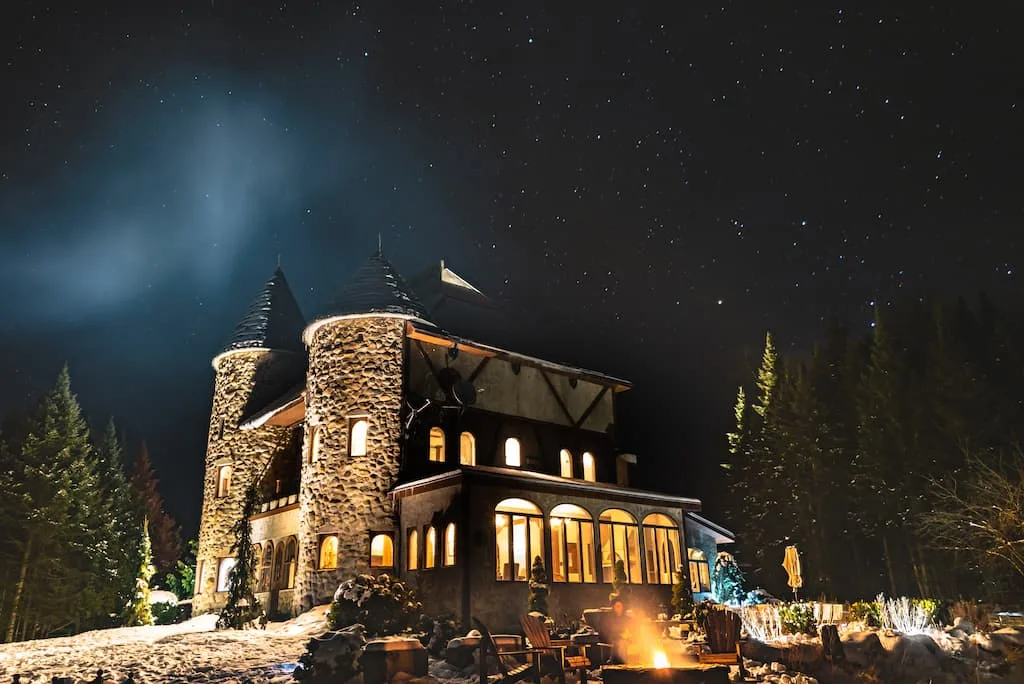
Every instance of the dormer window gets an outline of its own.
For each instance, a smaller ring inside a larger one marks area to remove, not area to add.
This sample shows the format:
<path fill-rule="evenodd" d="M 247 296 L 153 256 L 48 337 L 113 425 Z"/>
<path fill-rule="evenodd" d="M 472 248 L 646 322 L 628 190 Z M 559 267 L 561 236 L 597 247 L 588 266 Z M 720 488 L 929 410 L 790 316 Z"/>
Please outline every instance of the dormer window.
<path fill-rule="evenodd" d="M 584 452 L 582 457 L 583 469 L 583 479 L 590 482 L 596 482 L 596 469 L 594 457 L 590 452 Z"/>
<path fill-rule="evenodd" d="M 521 467 L 521 449 L 519 439 L 511 437 L 506 439 L 504 449 L 505 461 L 505 465 L 511 467 Z"/>
<path fill-rule="evenodd" d="M 562 449 L 560 452 L 560 475 L 564 478 L 573 478 L 573 469 L 572 456 L 571 452 L 566 449 Z"/>
<path fill-rule="evenodd" d="M 445 462 L 445 435 L 443 431 L 440 427 L 435 426 L 430 429 L 429 438 L 429 460 L 435 462 Z"/>
<path fill-rule="evenodd" d="M 476 466 L 475 449 L 475 436 L 470 432 L 466 431 L 461 433 L 460 438 L 460 465 Z"/>
<path fill-rule="evenodd" d="M 368 422 L 368 418 L 356 418 L 351 420 L 349 431 L 349 456 L 365 456 L 367 452 L 367 444 Z"/>

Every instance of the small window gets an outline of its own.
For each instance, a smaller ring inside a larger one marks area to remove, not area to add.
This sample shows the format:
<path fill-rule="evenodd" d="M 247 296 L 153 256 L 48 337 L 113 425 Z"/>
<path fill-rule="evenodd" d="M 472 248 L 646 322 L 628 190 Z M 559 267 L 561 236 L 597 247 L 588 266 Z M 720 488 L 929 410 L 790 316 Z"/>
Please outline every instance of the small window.
<path fill-rule="evenodd" d="M 297 539 L 294 536 L 287 541 L 285 553 L 285 579 L 286 583 L 284 588 L 291 589 L 295 588 L 295 580 L 297 572 Z"/>
<path fill-rule="evenodd" d="M 418 562 L 419 558 L 419 552 L 418 531 L 414 528 L 410 528 L 407 533 L 407 570 L 417 570 L 419 566 Z"/>
<path fill-rule="evenodd" d="M 322 426 L 314 426 L 312 429 L 308 459 L 311 464 L 319 460 L 320 456 L 322 436 Z"/>
<path fill-rule="evenodd" d="M 582 456 L 583 470 L 583 479 L 590 482 L 596 482 L 596 470 L 594 456 L 589 452 L 584 452 Z"/>
<path fill-rule="evenodd" d="M 373 536 L 370 546 L 370 567 L 375 568 L 388 568 L 393 567 L 394 563 L 393 558 L 393 541 L 390 535 L 381 533 Z"/>
<path fill-rule="evenodd" d="M 232 557 L 226 557 L 220 559 L 218 571 L 217 588 L 217 592 L 225 592 L 229 590 L 230 586 L 230 574 L 236 563 L 236 558 Z"/>
<path fill-rule="evenodd" d="M 572 456 L 571 452 L 566 449 L 562 449 L 560 452 L 560 473 L 563 478 L 573 478 L 573 471 Z"/>
<path fill-rule="evenodd" d="M 709 563 L 703 551 L 693 548 L 687 548 L 688 562 L 688 567 L 690 578 L 691 589 L 694 593 L 710 591 L 710 582 Z"/>
<path fill-rule="evenodd" d="M 328 535 L 321 538 L 318 568 L 322 570 L 336 569 L 338 565 L 338 551 L 339 541 L 337 535 Z"/>
<path fill-rule="evenodd" d="M 456 527 L 454 523 L 449 523 L 445 529 L 443 549 L 443 566 L 454 566 L 456 559 L 455 545 L 456 537 Z"/>
<path fill-rule="evenodd" d="M 475 436 L 469 431 L 460 433 L 460 465 L 476 466 L 475 449 Z"/>
<path fill-rule="evenodd" d="M 434 526 L 428 526 L 425 533 L 424 553 L 424 568 L 428 569 L 436 567 L 436 553 L 437 549 L 436 530 Z"/>
<path fill-rule="evenodd" d="M 505 440 L 505 465 L 513 467 L 521 467 L 521 456 L 520 443 L 518 439 L 513 437 L 511 437 Z"/>
<path fill-rule="evenodd" d="M 230 493 L 231 477 L 231 473 L 232 469 L 230 465 L 223 465 L 218 469 L 217 488 L 217 497 L 224 497 Z"/>
<path fill-rule="evenodd" d="M 351 420 L 349 435 L 349 456 L 364 456 L 367 452 L 367 443 L 368 421 L 365 417 Z"/>
<path fill-rule="evenodd" d="M 429 460 L 435 462 L 445 462 L 445 436 L 443 430 L 439 427 L 435 426 L 430 429 L 429 438 Z"/>
<path fill-rule="evenodd" d="M 258 588 L 258 592 L 265 592 L 270 591 L 271 574 L 272 570 L 274 548 L 273 543 L 268 541 L 264 552 L 262 558 L 260 569 Z"/>

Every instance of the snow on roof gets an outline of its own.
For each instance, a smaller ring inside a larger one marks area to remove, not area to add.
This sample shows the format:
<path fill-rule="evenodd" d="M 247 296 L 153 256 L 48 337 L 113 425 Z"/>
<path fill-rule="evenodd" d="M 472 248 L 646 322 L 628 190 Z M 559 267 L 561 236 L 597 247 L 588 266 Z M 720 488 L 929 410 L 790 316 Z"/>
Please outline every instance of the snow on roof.
<path fill-rule="evenodd" d="M 686 516 L 707 529 L 715 538 L 716 543 L 722 544 L 725 543 L 732 543 L 736 540 L 733 532 L 693 512 L 687 512 Z"/>
<path fill-rule="evenodd" d="M 229 341 L 214 360 L 214 367 L 222 356 L 234 351 L 252 349 L 268 349 L 292 351 L 299 353 L 305 353 L 301 341 L 301 333 L 306 323 L 282 270 L 278 267 L 271 278 L 252 302 L 235 328 Z"/>
<path fill-rule="evenodd" d="M 479 295 L 483 296 L 482 292 L 449 268 L 445 266 L 444 259 L 441 262 L 441 278 L 442 282 L 458 287 L 469 290 Z"/>

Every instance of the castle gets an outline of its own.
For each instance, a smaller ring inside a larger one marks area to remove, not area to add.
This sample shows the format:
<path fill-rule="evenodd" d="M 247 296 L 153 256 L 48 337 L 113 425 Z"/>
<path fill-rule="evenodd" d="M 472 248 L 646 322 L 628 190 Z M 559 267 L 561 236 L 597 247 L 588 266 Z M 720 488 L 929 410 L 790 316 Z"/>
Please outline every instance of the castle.
<path fill-rule="evenodd" d="M 237 326 L 229 343 L 212 361 L 215 379 L 207 448 L 194 606 L 197 613 L 217 610 L 224 603 L 233 556 L 231 528 L 241 516 L 247 485 L 258 482 L 262 504 L 250 521 L 258 569 L 257 595 L 272 614 L 294 614 L 329 601 L 340 583 L 358 573 L 393 573 L 419 588 L 425 610 L 509 627 L 525 609 L 531 561 L 540 555 L 549 574 L 551 614 L 577 617 L 584 608 L 606 604 L 616 560 L 622 560 L 634 595 L 663 603 L 680 568 L 697 599 L 710 590 L 709 567 L 720 545 L 733 542 L 732 533 L 699 515 L 700 500 L 638 490 L 628 485 L 638 457 L 617 451 L 614 436 L 616 396 L 631 387 L 627 381 L 584 369 L 531 357 L 467 337 L 455 326 L 460 314 L 467 328 L 494 313 L 486 296 L 442 263 L 408 286 L 379 250 L 353 276 L 334 305 L 307 324 L 280 268 L 276 271 Z"/>

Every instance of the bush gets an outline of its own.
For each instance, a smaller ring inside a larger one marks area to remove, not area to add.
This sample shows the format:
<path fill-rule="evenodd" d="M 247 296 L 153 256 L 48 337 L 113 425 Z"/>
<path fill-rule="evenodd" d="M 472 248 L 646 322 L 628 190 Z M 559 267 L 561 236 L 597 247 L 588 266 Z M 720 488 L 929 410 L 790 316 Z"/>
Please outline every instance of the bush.
<path fill-rule="evenodd" d="M 445 614 L 435 617 L 422 616 L 420 630 L 420 641 L 435 658 L 443 656 L 448 643 L 451 639 L 466 633 L 455 616 L 450 614 Z"/>
<path fill-rule="evenodd" d="M 945 622 L 944 618 L 948 615 L 948 611 L 941 601 L 934 599 L 911 599 L 913 606 L 922 610 L 927 617 L 929 622 L 936 625 L 941 624 Z"/>
<path fill-rule="evenodd" d="M 779 611 L 779 617 L 784 633 L 791 634 L 816 634 L 817 625 L 812 605 L 807 603 L 792 603 L 780 606 Z"/>
<path fill-rule="evenodd" d="M 742 572 L 732 555 L 726 552 L 719 552 L 715 562 L 711 580 L 712 591 L 716 600 L 721 603 L 730 603 L 741 604 L 747 592 L 743 588 L 744 578 Z"/>
<path fill-rule="evenodd" d="M 856 621 L 864 623 L 867 627 L 881 627 L 882 621 L 882 607 L 878 602 L 858 601 L 851 604 L 850 611 L 850 617 L 852 621 Z"/>
<path fill-rule="evenodd" d="M 548 600 L 549 588 L 547 584 L 548 579 L 546 574 L 546 570 L 542 559 L 539 555 L 534 558 L 531 570 L 531 575 L 529 583 L 528 604 L 528 612 L 537 612 L 547 616 L 549 611 Z"/>
<path fill-rule="evenodd" d="M 167 602 L 158 602 L 151 604 L 150 608 L 153 616 L 154 624 L 161 625 L 175 624 L 181 622 L 187 617 L 186 605 L 175 604 Z"/>
<path fill-rule="evenodd" d="M 949 609 L 949 620 L 951 624 L 958 617 L 965 619 L 973 625 L 977 630 L 985 631 L 988 627 L 990 613 L 994 612 L 994 606 L 981 602 L 969 600 L 958 600 L 953 602 Z"/>
<path fill-rule="evenodd" d="M 691 613 L 693 609 L 693 599 L 690 585 L 681 566 L 675 574 L 675 582 L 672 588 L 672 607 L 675 613 L 681 617 L 685 616 Z"/>
<path fill-rule="evenodd" d="M 369 575 L 359 575 L 342 583 L 336 592 L 328 616 L 328 624 L 333 631 L 355 624 L 363 624 L 368 636 L 384 636 L 405 633 L 420 625 L 422 618 L 422 605 L 417 599 L 415 590 L 406 587 L 401 581 L 386 574 L 376 577 Z"/>

